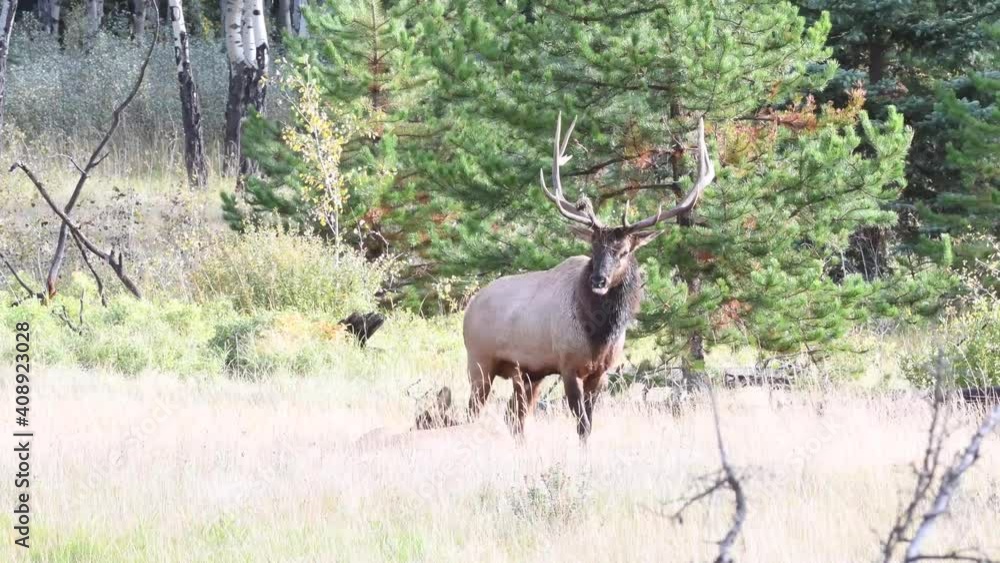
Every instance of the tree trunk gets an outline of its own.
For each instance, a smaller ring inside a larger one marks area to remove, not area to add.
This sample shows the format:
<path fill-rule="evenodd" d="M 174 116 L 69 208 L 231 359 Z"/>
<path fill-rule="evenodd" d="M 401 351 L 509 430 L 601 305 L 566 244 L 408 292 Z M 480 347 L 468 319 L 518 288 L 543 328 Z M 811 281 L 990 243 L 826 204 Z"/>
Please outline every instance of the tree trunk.
<path fill-rule="evenodd" d="M 307 0 L 291 0 L 291 15 L 290 13 L 291 27 L 292 31 L 299 37 L 308 37 L 307 23 L 303 15 L 302 10 L 307 4 Z"/>
<path fill-rule="evenodd" d="M 244 98 L 249 67 L 244 54 L 243 43 L 243 0 L 224 0 L 223 15 L 226 47 L 230 70 L 229 75 L 229 85 L 226 110 L 225 142 L 225 173 L 232 174 L 237 173 L 240 157 L 242 120 L 245 113 Z"/>
<path fill-rule="evenodd" d="M 886 65 L 886 58 L 887 46 L 880 36 L 874 36 L 869 43 L 869 80 L 872 85 L 876 84 L 883 79 Z"/>
<path fill-rule="evenodd" d="M 247 103 L 252 104 L 258 113 L 263 114 L 265 110 L 266 86 L 265 78 L 269 64 L 269 55 L 267 35 L 263 4 L 262 0 L 246 0 L 245 6 L 250 6 L 250 10 L 244 10 L 252 19 L 252 34 L 254 39 L 247 57 L 255 71 L 252 76 L 247 89 Z"/>
<path fill-rule="evenodd" d="M 48 25 L 51 9 L 51 0 L 37 0 L 35 7 L 35 14 L 42 26 L 43 31 L 48 31 Z"/>
<path fill-rule="evenodd" d="M 289 34 L 293 32 L 290 8 L 290 0 L 278 0 L 277 5 L 277 18 L 280 23 L 281 30 Z"/>
<path fill-rule="evenodd" d="M 103 17 L 103 0 L 86 0 L 86 10 L 87 22 L 88 40 L 92 40 L 97 34 L 101 25 Z"/>
<path fill-rule="evenodd" d="M 246 173 L 250 165 L 242 155 L 242 122 L 245 117 L 248 105 L 252 104 L 259 113 L 264 113 L 266 90 L 265 77 L 268 65 L 268 42 L 262 0 L 226 0 L 224 15 L 226 32 L 226 46 L 230 64 L 230 75 L 229 92 L 227 101 L 225 142 L 226 146 L 226 171 L 228 175 L 235 172 Z"/>
<path fill-rule="evenodd" d="M 132 0 L 132 6 L 133 10 L 132 17 L 132 31 L 134 40 L 141 45 L 144 40 L 145 25 L 147 15 L 146 0 Z"/>
<path fill-rule="evenodd" d="M 691 388 L 699 386 L 701 382 L 705 355 L 703 335 L 695 329 L 688 337 L 688 353 L 682 365 L 682 373 L 686 387 Z M 670 159 L 672 178 L 675 186 L 679 186 L 679 182 L 682 176 L 682 152 L 681 147 L 675 147 Z M 683 277 L 688 289 L 688 299 L 697 298 L 701 288 L 701 276 L 695 272 L 691 272 Z M 678 225 L 682 228 L 690 228 L 694 223 L 691 211 L 677 216 Z M 670 105 L 670 115 L 675 118 L 683 115 L 679 102 L 675 102 Z"/>
<path fill-rule="evenodd" d="M 180 98 L 182 109 L 182 119 L 185 136 L 185 162 L 189 181 L 193 186 L 204 187 L 207 179 L 201 124 L 200 104 L 190 62 L 188 39 L 181 0 L 168 0 L 168 14 L 171 20 L 178 77 L 180 88 Z"/>
<path fill-rule="evenodd" d="M 0 134 L 2 134 L 4 121 L 4 106 L 6 90 L 6 76 L 7 64 L 10 42 L 14 21 L 16 14 L 17 0 L 0 0 L 0 20 L 3 26 L 0 38 Z M 0 143 L 2 143 L 2 136 L 0 136 Z M 4 148 L 0 145 L 0 152 Z"/>

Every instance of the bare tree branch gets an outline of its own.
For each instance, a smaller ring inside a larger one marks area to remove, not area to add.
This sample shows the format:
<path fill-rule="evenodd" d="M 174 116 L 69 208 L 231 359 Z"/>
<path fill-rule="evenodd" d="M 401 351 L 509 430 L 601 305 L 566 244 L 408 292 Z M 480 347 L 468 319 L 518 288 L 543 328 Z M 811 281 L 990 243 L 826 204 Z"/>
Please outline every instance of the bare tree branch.
<path fill-rule="evenodd" d="M 33 184 L 49 206 L 62 221 L 64 226 L 71 232 L 84 247 L 109 265 L 122 283 L 136 298 L 141 299 L 141 293 L 136 285 L 125 273 L 122 253 L 113 249 L 107 252 L 102 251 L 81 232 L 79 228 L 64 211 L 59 208 L 36 175 L 23 163 L 19 161 L 10 166 L 11 173 L 16 169 L 21 169 Z"/>
<path fill-rule="evenodd" d="M 27 299 L 36 298 L 44 303 L 47 297 L 42 293 L 34 290 L 21 278 L 16 270 L 9 262 L 4 254 L 0 252 L 0 259 L 12 275 L 17 282 L 29 295 L 23 299 L 19 300 L 12 304 L 15 307 Z"/>
<path fill-rule="evenodd" d="M 713 563 L 733 563 L 732 549 L 741 531 L 746 518 L 747 508 L 746 496 L 739 478 L 729 462 L 721 431 L 721 427 L 715 395 L 713 387 L 708 388 L 716 434 L 721 467 L 719 471 L 706 477 L 709 482 L 701 491 L 686 499 L 678 511 L 671 518 L 678 523 L 683 523 L 683 512 L 692 505 L 710 496 L 723 489 L 728 488 L 733 492 L 735 507 L 732 522 L 724 537 L 718 542 L 719 548 L 719 553 Z"/>
<path fill-rule="evenodd" d="M 882 547 L 883 563 L 891 563 L 899 546 L 906 541 L 906 535 L 915 520 L 919 505 L 926 499 L 938 472 L 940 456 L 946 434 L 944 427 L 945 414 L 944 395 L 942 388 L 942 380 L 944 376 L 943 357 L 939 354 L 935 372 L 935 387 L 932 400 L 932 413 L 927 442 L 920 465 L 913 468 L 917 479 L 913 492 L 908 503 L 898 515 Z"/>
<path fill-rule="evenodd" d="M 85 331 L 85 324 L 83 316 L 84 310 L 84 294 L 81 293 L 79 302 L 78 321 L 76 325 L 69 317 L 69 313 L 65 306 L 60 306 L 60 308 L 52 311 L 53 315 L 60 320 L 72 331 L 79 335 L 83 335 Z"/>
<path fill-rule="evenodd" d="M 934 559 L 936 557 L 921 555 L 920 551 L 929 533 L 940 516 L 947 513 L 951 501 L 958 488 L 961 479 L 965 472 L 979 459 L 981 445 L 984 440 L 1000 422 L 1000 406 L 996 406 L 981 424 L 966 447 L 957 457 L 955 461 L 944 474 L 929 511 L 925 513 L 907 548 L 905 562 L 909 563 L 922 560 Z M 952 555 L 952 560 L 961 560 L 990 561 L 987 559 L 956 559 L 957 555 Z"/>
<path fill-rule="evenodd" d="M 901 561 L 908 563 L 923 561 L 972 561 L 984 563 L 995 563 L 995 560 L 967 550 L 957 550 L 942 554 L 925 555 L 920 553 L 921 548 L 937 520 L 946 513 L 963 475 L 979 458 L 981 444 L 1000 422 L 1000 406 L 995 407 L 981 424 L 964 450 L 958 454 L 951 466 L 945 468 L 941 460 L 944 443 L 950 435 L 946 426 L 947 412 L 944 384 L 951 371 L 943 351 L 939 351 L 932 369 L 935 383 L 932 402 L 932 416 L 926 445 L 920 465 L 914 467 L 916 483 L 909 501 L 897 517 L 882 548 L 883 563 L 891 563 L 904 543 L 908 545 Z M 920 507 L 930 500 L 930 508 L 922 516 L 918 516 Z M 909 535 L 918 519 L 919 523 L 913 533 Z M 932 490 L 937 482 L 937 493 Z"/>
<path fill-rule="evenodd" d="M 79 178 L 68 201 L 63 209 L 66 214 L 70 214 L 78 201 L 89 175 L 111 152 L 106 152 L 102 155 L 121 122 L 122 114 L 135 98 L 139 92 L 158 40 L 160 23 L 158 16 L 155 21 L 152 39 L 141 64 L 135 81 L 131 89 L 124 99 L 113 110 L 110 124 L 101 140 L 92 152 L 86 164 L 81 168 L 75 161 L 71 160 L 79 172 Z M 46 287 L 49 297 L 54 295 L 60 269 L 65 256 L 66 246 L 69 234 L 65 221 L 60 229 L 55 252 L 51 261 L 46 281 Z M 150 4 L 156 9 L 155 0 L 149 0 Z"/>
<path fill-rule="evenodd" d="M 97 290 L 101 301 L 102 306 L 106 307 L 107 305 L 103 282 L 101 278 L 92 264 L 89 259 L 86 251 L 82 244 L 78 235 L 74 232 L 73 239 L 80 253 L 81 257 L 94 277 L 97 286 Z"/>

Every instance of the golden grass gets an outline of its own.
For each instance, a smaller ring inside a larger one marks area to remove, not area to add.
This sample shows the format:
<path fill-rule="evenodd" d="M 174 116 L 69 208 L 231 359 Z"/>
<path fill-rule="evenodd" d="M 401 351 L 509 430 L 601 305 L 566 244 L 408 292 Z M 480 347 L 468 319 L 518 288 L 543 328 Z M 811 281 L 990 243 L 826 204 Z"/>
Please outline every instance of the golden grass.
<path fill-rule="evenodd" d="M 601 405 L 589 447 L 578 447 L 570 417 L 558 406 L 530 421 L 526 444 L 516 447 L 504 435 L 459 428 L 397 447 L 358 448 L 356 438 L 375 427 L 407 424 L 415 408 L 402 391 L 377 404 L 339 378 L 284 378 L 254 383 L 152 376 L 132 380 L 56 367 L 37 371 L 33 386 L 34 466 L 34 524 L 30 560 L 47 562 L 240 561 L 710 561 L 732 512 L 725 493 L 694 509 L 681 526 L 658 514 L 694 488 L 696 478 L 718 467 L 713 430 L 707 405 L 696 401 L 678 415 L 622 398 Z M 749 515 L 735 554 L 739 561 L 775 563 L 872 562 L 913 477 L 910 464 L 921 456 L 930 409 L 919 398 L 843 391 L 788 394 L 748 390 L 720 394 L 722 426 L 732 462 L 742 474 L 749 497 Z M 985 445 L 982 460 L 966 475 L 949 517 L 934 531 L 935 548 L 977 547 L 997 556 L 1000 545 L 1000 441 L 994 436 Z M 964 443 L 975 420 L 971 413 L 957 411 L 952 449 Z M 27 560 L 6 541 L 0 548 L 1 560 Z M 503 405 L 497 396 L 481 429 L 495 423 Z M 0 479 L 0 498 L 13 498 L 12 480 Z M 4 378 L 1 396 L 10 397 L 10 383 Z"/>

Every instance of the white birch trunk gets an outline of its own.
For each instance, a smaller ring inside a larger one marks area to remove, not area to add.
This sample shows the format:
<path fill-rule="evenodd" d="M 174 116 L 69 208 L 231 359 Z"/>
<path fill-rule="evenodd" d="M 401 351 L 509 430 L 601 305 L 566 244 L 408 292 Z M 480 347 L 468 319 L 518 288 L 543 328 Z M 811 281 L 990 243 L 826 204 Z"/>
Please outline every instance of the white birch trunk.
<path fill-rule="evenodd" d="M 253 20 L 254 48 L 254 59 L 255 65 L 261 74 L 265 74 L 268 68 L 269 59 L 267 33 L 263 0 L 248 0 L 248 4 L 252 5 L 251 12 L 251 16 Z"/>
<path fill-rule="evenodd" d="M 147 19 L 147 0 L 132 0 L 133 6 L 132 22 L 133 38 L 137 43 L 142 44 L 144 40 L 146 19 Z"/>
<path fill-rule="evenodd" d="M 254 30 L 255 19 L 253 16 L 253 11 L 255 3 L 254 0 L 243 0 L 242 6 L 243 10 L 242 15 L 242 44 L 245 62 L 250 66 L 254 68 L 256 59 L 255 52 L 255 28 Z"/>
<path fill-rule="evenodd" d="M 50 34 L 57 35 L 59 34 L 59 28 L 61 17 L 61 0 L 50 0 L 50 16 L 48 22 L 48 27 L 47 29 Z"/>
<path fill-rule="evenodd" d="M 189 180 L 192 185 L 202 187 L 206 184 L 207 178 L 201 123 L 200 103 L 190 61 L 189 44 L 181 0 L 168 0 L 168 14 L 172 28 L 182 111 L 182 119 L 185 136 L 185 162 Z"/>
<path fill-rule="evenodd" d="M 292 4 L 292 8 L 291 23 L 295 34 L 300 37 L 308 37 L 307 23 L 302 12 L 303 8 L 308 5 L 307 0 L 291 0 Z"/>
<path fill-rule="evenodd" d="M 2 0 L 2 6 L 0 6 L 0 22 L 3 26 L 2 33 L 0 37 L 0 131 L 2 133 L 4 113 L 4 106 L 6 90 L 6 73 L 10 42 L 17 5 L 17 0 Z"/>
<path fill-rule="evenodd" d="M 89 36 L 92 37 L 96 36 L 100 28 L 103 17 L 103 0 L 86 0 L 86 12 Z"/>
<path fill-rule="evenodd" d="M 278 19 L 282 31 L 289 33 L 293 32 L 290 0 L 278 0 Z"/>
<path fill-rule="evenodd" d="M 245 92 L 248 79 L 249 64 L 245 55 L 243 40 L 244 35 L 243 24 L 244 0 L 221 0 L 223 4 L 223 20 L 226 50 L 229 63 L 229 84 L 227 102 L 225 113 L 225 126 L 224 147 L 225 155 L 224 166 L 226 174 L 233 174 L 238 172 L 240 162 L 242 121 L 246 109 Z"/>
<path fill-rule="evenodd" d="M 243 0 L 225 0 L 224 20 L 226 49 L 230 65 L 234 67 L 241 63 L 246 64 L 246 59 L 244 54 L 242 36 L 243 38 Z"/>
<path fill-rule="evenodd" d="M 175 57 L 175 61 L 177 65 L 177 72 L 180 73 L 184 72 L 184 64 L 188 56 L 187 49 L 185 44 L 186 34 L 186 28 L 181 0 L 168 0 L 168 16 L 171 22 L 172 34 L 174 43 Z M 136 0 L 140 2 L 143 0 Z"/>

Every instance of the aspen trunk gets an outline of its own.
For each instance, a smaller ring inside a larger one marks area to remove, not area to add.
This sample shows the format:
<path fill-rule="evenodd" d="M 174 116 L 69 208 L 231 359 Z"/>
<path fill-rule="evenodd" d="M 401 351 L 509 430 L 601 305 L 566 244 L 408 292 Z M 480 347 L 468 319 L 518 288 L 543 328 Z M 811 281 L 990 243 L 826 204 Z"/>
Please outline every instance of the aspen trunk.
<path fill-rule="evenodd" d="M 244 11 L 250 18 L 253 39 L 247 58 L 254 70 L 253 74 L 247 88 L 247 103 L 252 103 L 257 112 L 263 114 L 265 110 L 266 86 L 264 79 L 266 77 L 269 64 L 269 55 L 266 25 L 262 0 L 245 0 L 245 6 L 250 7 Z"/>
<path fill-rule="evenodd" d="M 252 71 L 246 59 L 243 44 L 243 0 L 224 0 L 223 13 L 226 49 L 230 67 L 227 103 L 225 115 L 226 119 L 225 134 L 225 173 L 230 174 L 237 172 L 240 160 L 241 144 L 242 120 L 245 114 L 245 98 L 248 76 Z"/>
<path fill-rule="evenodd" d="M 0 0 L 0 20 L 3 26 L 0 38 L 0 133 L 2 133 L 4 121 L 4 106 L 6 90 L 6 76 L 7 64 L 10 42 L 16 12 L 17 0 Z M 4 148 L 0 145 L 0 152 Z M 0 137 L 0 142 L 2 142 L 2 137 Z"/>
<path fill-rule="evenodd" d="M 265 114 L 266 83 L 265 79 L 269 63 L 269 57 L 266 24 L 264 17 L 264 8 L 262 0 L 244 0 L 244 26 L 252 31 L 244 36 L 244 41 L 252 38 L 244 47 L 250 70 L 247 76 L 246 89 L 244 95 L 244 103 L 248 108 L 251 104 L 259 115 Z M 245 154 L 241 154 L 240 163 L 240 178 L 256 174 L 257 170 L 255 163 L 246 158 Z M 242 185 L 242 179 L 237 185 Z"/>
<path fill-rule="evenodd" d="M 248 163 L 242 155 L 242 122 L 246 115 L 248 105 L 252 104 L 259 113 L 263 113 L 265 106 L 266 85 L 264 79 L 269 64 L 267 34 L 262 0 L 226 0 L 224 15 L 227 53 L 230 65 L 230 78 L 226 112 L 225 142 L 226 146 L 226 172 L 230 174 L 238 171 L 245 174 L 248 169 Z"/>
<path fill-rule="evenodd" d="M 141 45 L 144 40 L 145 25 L 147 16 L 146 0 L 132 0 L 132 6 L 133 10 L 132 17 L 132 31 L 134 40 Z"/>
<path fill-rule="evenodd" d="M 277 18 L 280 23 L 281 29 L 288 34 L 293 32 L 291 13 L 290 0 L 278 0 L 277 7 L 278 13 Z"/>
<path fill-rule="evenodd" d="M 190 62 L 189 47 L 189 40 L 185 24 L 181 0 L 168 0 L 168 15 L 171 21 L 174 43 L 175 59 L 180 90 L 180 98 L 182 109 L 182 119 L 185 137 L 185 163 L 189 181 L 193 186 L 204 187 L 207 179 L 201 123 L 201 108 Z"/>
<path fill-rule="evenodd" d="M 291 12 L 290 17 L 292 30 L 298 37 L 308 37 L 307 23 L 303 15 L 302 10 L 307 4 L 307 0 L 291 0 Z"/>
<path fill-rule="evenodd" d="M 61 25 L 61 0 L 50 0 L 49 13 L 49 18 L 47 24 L 47 31 L 51 34 L 59 36 L 60 43 L 62 42 Z"/>
<path fill-rule="evenodd" d="M 103 0 L 86 0 L 87 29 L 89 39 L 95 37 L 99 30 L 103 19 Z"/>
<path fill-rule="evenodd" d="M 35 5 L 35 14 L 41 24 L 44 31 L 48 32 L 48 23 L 51 11 L 51 0 L 38 0 Z"/>

